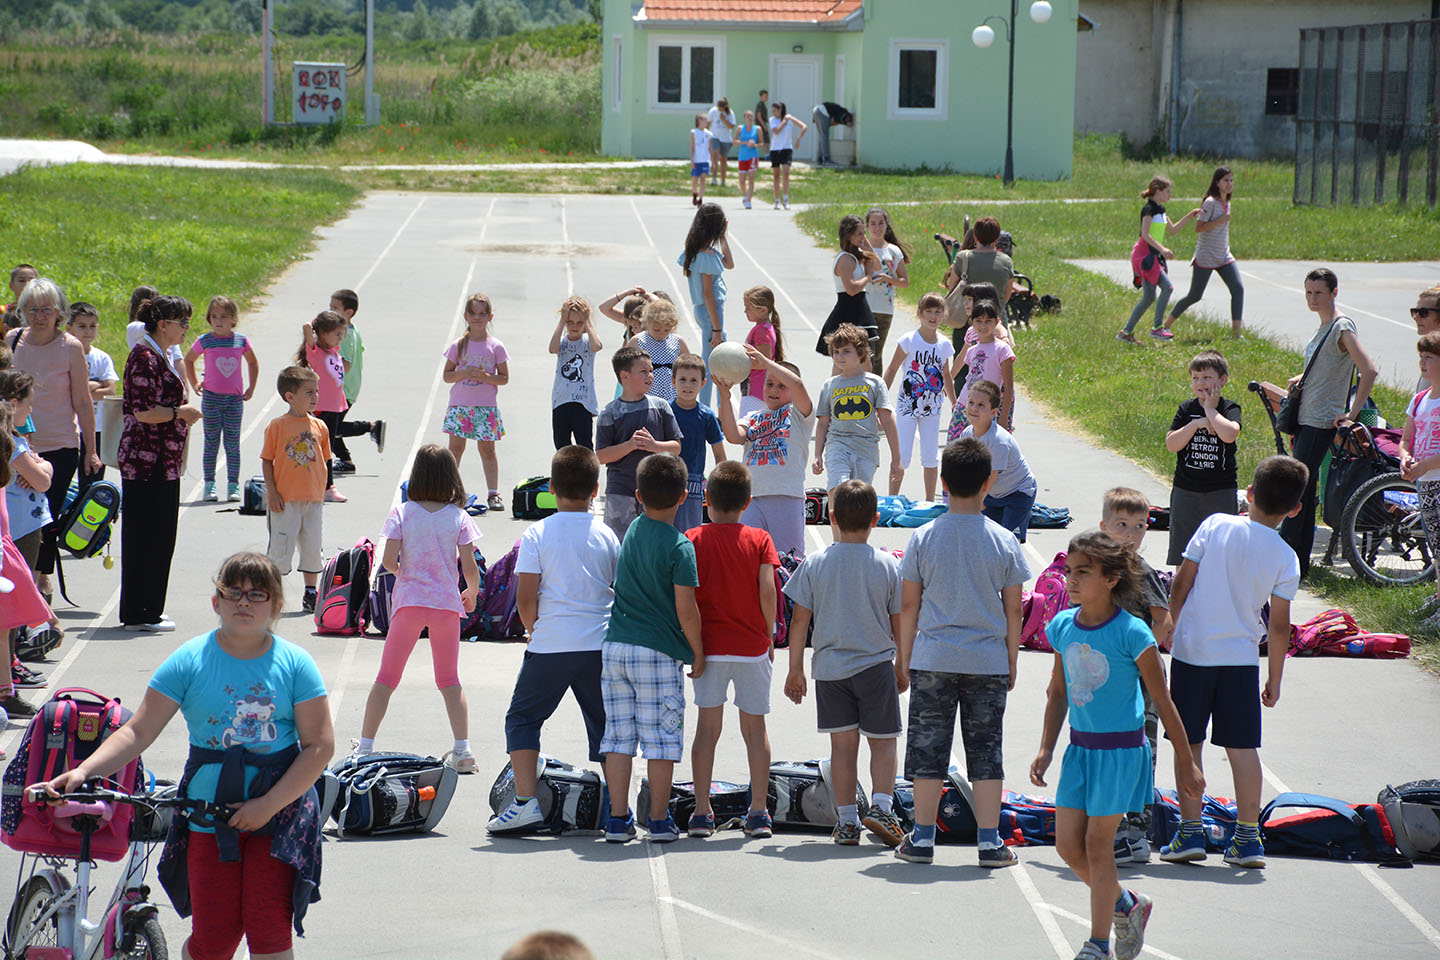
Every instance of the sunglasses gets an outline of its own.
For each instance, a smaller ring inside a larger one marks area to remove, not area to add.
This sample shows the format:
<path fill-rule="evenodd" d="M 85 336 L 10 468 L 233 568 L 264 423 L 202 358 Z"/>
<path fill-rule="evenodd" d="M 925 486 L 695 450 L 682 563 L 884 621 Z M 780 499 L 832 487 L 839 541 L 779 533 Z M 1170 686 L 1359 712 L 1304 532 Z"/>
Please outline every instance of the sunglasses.
<path fill-rule="evenodd" d="M 183 329 L 188 330 L 191 322 L 187 319 L 176 319 L 166 318 L 163 322 L 179 325 Z"/>
<path fill-rule="evenodd" d="M 254 605 L 266 603 L 271 599 L 271 593 L 265 589 L 254 588 L 247 590 L 243 590 L 222 585 L 217 585 L 216 589 L 219 596 L 232 603 L 238 603 L 243 599 Z"/>
<path fill-rule="evenodd" d="M 1427 317 L 1433 314 L 1440 313 L 1440 308 L 1428 307 L 1411 307 L 1410 312 L 1411 318 L 1422 318 Z"/>

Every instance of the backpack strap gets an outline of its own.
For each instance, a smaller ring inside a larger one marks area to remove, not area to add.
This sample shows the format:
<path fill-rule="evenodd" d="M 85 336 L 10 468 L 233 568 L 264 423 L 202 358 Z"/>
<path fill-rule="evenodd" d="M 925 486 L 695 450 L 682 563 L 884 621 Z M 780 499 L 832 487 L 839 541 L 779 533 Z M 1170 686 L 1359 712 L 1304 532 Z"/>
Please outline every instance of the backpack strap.
<path fill-rule="evenodd" d="M 1278 794 L 1265 806 L 1260 815 L 1260 821 L 1262 825 L 1269 820 L 1276 809 L 1289 807 L 1321 809 L 1326 810 L 1348 819 L 1358 826 L 1364 827 L 1364 817 L 1351 805 L 1340 800 L 1322 795 L 1296 792 Z"/>
<path fill-rule="evenodd" d="M 55 698 L 47 707 L 45 711 L 49 716 L 42 729 L 44 735 L 43 756 L 40 772 L 41 782 L 48 782 L 66 770 L 71 759 L 69 747 L 77 720 L 78 707 L 73 700 L 66 698 Z"/>

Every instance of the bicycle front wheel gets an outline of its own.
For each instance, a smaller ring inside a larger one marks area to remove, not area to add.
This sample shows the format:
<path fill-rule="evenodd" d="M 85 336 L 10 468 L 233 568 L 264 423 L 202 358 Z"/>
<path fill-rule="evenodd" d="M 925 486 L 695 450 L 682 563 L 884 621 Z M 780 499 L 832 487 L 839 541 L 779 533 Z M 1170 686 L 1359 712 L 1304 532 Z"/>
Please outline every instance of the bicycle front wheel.
<path fill-rule="evenodd" d="M 133 941 L 129 951 L 123 955 L 131 960 L 168 960 L 168 949 L 165 937 L 158 919 L 151 918 L 144 921 L 143 925 L 133 932 Z"/>
<path fill-rule="evenodd" d="M 31 877 L 17 892 L 9 913 L 5 930 L 5 957 L 9 960 L 22 960 L 30 947 L 59 948 L 58 914 L 50 910 L 60 895 L 47 876 L 37 874 Z"/>
<path fill-rule="evenodd" d="M 1377 476 L 1367 481 L 1352 493 L 1341 520 L 1339 533 L 1345 558 L 1360 577 L 1377 586 L 1410 586 L 1435 577 L 1435 557 L 1431 554 L 1421 518 L 1415 485 L 1394 472 Z"/>

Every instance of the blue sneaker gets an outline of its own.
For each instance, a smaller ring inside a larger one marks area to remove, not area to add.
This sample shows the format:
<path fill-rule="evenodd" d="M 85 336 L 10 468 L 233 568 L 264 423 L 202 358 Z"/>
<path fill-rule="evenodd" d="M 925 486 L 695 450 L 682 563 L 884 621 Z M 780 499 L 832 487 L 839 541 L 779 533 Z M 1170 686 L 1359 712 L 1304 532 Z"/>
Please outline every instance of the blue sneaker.
<path fill-rule="evenodd" d="M 1203 833 L 1197 833 L 1184 837 L 1178 830 L 1171 839 L 1160 851 L 1159 856 L 1162 861 L 1174 863 L 1200 862 L 1206 859 L 1206 847 Z"/>
<path fill-rule="evenodd" d="M 773 834 L 773 825 L 772 818 L 768 811 L 750 811 L 746 816 L 743 826 L 744 835 L 754 838 L 770 838 Z"/>
<path fill-rule="evenodd" d="M 713 835 L 716 828 L 715 816 L 711 813 L 705 815 L 695 814 L 690 817 L 687 827 L 687 835 L 693 838 L 705 838 Z"/>
<path fill-rule="evenodd" d="M 605 830 L 605 841 L 612 843 L 624 843 L 636 837 L 637 833 L 633 812 L 628 811 L 624 818 L 613 816 L 609 817 Z"/>
<path fill-rule="evenodd" d="M 913 842 L 913 834 L 906 834 L 901 843 L 894 851 L 894 855 L 899 859 L 912 863 L 931 864 L 934 858 L 934 845 L 918 845 Z"/>
<path fill-rule="evenodd" d="M 650 820 L 648 824 L 649 840 L 655 843 L 667 843 L 677 841 L 680 837 L 680 830 L 673 818 L 668 814 L 664 820 Z"/>
<path fill-rule="evenodd" d="M 1246 840 L 1233 840 L 1227 849 L 1223 859 L 1226 864 L 1237 867 L 1258 869 L 1266 866 L 1263 844 L 1258 838 Z"/>

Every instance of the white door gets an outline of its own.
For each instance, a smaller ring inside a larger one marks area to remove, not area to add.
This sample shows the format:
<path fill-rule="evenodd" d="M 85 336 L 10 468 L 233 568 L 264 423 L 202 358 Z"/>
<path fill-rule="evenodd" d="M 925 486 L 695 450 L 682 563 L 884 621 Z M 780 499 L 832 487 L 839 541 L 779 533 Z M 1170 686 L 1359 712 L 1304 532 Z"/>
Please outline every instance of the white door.
<path fill-rule="evenodd" d="M 816 150 L 818 131 L 814 131 L 811 116 L 812 108 L 821 102 L 820 77 L 823 57 L 819 55 L 775 55 L 771 57 L 770 103 L 784 102 L 788 112 L 810 126 L 794 155 L 795 160 L 813 161 L 817 156 Z"/>

